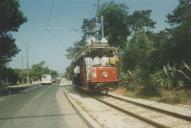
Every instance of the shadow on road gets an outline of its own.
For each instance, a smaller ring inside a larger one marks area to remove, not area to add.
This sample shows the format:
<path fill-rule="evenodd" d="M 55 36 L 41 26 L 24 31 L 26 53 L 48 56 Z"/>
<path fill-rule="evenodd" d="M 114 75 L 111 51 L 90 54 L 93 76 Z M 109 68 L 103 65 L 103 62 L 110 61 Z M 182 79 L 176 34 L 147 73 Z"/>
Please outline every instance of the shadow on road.
<path fill-rule="evenodd" d="M 0 96 L 5 96 L 17 93 L 21 92 L 27 89 L 25 88 L 1 88 L 0 91 Z"/>

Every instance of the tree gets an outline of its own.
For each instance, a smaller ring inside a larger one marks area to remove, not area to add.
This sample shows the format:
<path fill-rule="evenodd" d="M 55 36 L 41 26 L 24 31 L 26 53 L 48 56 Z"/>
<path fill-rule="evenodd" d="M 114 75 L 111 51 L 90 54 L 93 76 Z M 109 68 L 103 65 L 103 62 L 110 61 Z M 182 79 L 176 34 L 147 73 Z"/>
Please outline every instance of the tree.
<path fill-rule="evenodd" d="M 119 4 L 112 1 L 113 2 L 105 3 L 101 6 L 100 11 L 99 18 L 102 14 L 104 17 L 104 31 L 106 36 L 108 36 L 108 41 L 111 46 L 114 46 L 122 48 L 125 47 L 127 40 L 127 38 L 130 34 L 130 32 L 128 28 L 129 27 L 127 23 L 128 11 L 128 9 L 126 5 L 124 4 Z"/>
<path fill-rule="evenodd" d="M 19 50 L 17 48 L 16 44 L 14 43 L 15 41 L 16 40 L 11 37 L 13 36 L 8 35 L 4 34 L 6 35 L 0 35 L 0 67 L 4 66 L 2 65 L 4 64 L 9 61 L 10 61 L 13 56 L 19 52 Z"/>
<path fill-rule="evenodd" d="M 182 24 L 186 22 L 190 22 L 191 18 L 191 0 L 179 0 L 179 4 L 172 13 L 173 14 L 168 14 L 167 17 L 168 18 L 167 21 L 171 26 L 177 26 Z"/>
<path fill-rule="evenodd" d="M 19 1 L 20 0 L 1 0 L 0 3 L 0 40 L 0 65 L 2 68 L 2 65 L 11 60 L 12 57 L 19 52 L 19 51 L 15 43 L 15 39 L 12 36 L 10 32 L 14 32 L 13 31 L 17 32 L 21 24 L 22 24 L 27 21 L 27 19 L 23 14 L 23 13 L 20 8 Z"/>
<path fill-rule="evenodd" d="M 127 39 L 133 32 L 138 30 L 141 29 L 150 28 L 154 28 L 155 22 L 154 23 L 150 17 L 151 11 L 152 10 L 148 10 L 136 11 L 133 14 L 129 15 L 127 6 L 124 4 L 120 4 L 113 1 L 111 2 L 107 2 L 102 5 L 98 11 L 98 19 L 100 22 L 100 17 L 104 15 L 104 26 L 105 34 L 109 41 L 108 41 L 111 46 L 113 46 L 121 48 L 125 48 L 127 43 Z M 71 59 L 76 56 L 83 47 L 85 44 L 85 37 L 89 35 L 93 35 L 97 37 L 101 37 L 101 32 L 99 31 L 100 32 L 91 31 L 92 29 L 96 28 L 95 23 L 95 18 L 91 18 L 93 19 L 84 19 L 83 22 L 82 27 L 82 31 L 84 34 L 81 41 L 79 41 L 75 42 L 73 46 L 68 48 L 66 51 L 67 53 L 66 55 L 68 59 Z M 91 30 L 90 31 L 86 31 L 89 30 Z"/>
<path fill-rule="evenodd" d="M 37 64 L 33 64 L 31 68 L 30 75 L 31 76 L 33 80 L 37 80 L 41 78 L 41 76 L 43 73 L 43 67 L 44 63 L 42 62 L 41 62 Z"/>
<path fill-rule="evenodd" d="M 97 33 L 94 31 L 96 27 L 96 19 L 94 18 L 90 19 L 84 19 L 83 22 L 81 29 L 82 28 L 83 35 L 84 34 L 82 38 L 82 40 L 85 39 L 86 36 L 90 35 L 94 35 Z"/>
<path fill-rule="evenodd" d="M 154 25 L 157 23 L 155 22 L 150 18 L 151 14 L 152 11 L 150 10 L 137 10 L 132 13 L 134 14 L 132 14 L 127 17 L 127 21 L 130 26 L 131 31 L 136 31 L 147 28 L 150 29 L 150 28 L 154 28 Z"/>
<path fill-rule="evenodd" d="M 104 17 L 104 23 L 105 35 L 108 36 L 109 42 L 111 46 L 115 46 L 118 47 L 123 48 L 126 46 L 127 40 L 127 36 L 128 38 L 131 34 L 132 33 L 141 29 L 145 29 L 146 28 L 151 29 L 149 28 L 154 28 L 155 23 L 156 24 L 150 17 L 152 11 L 150 10 L 136 10 L 133 14 L 129 14 L 128 9 L 128 7 L 124 4 L 120 4 L 113 1 L 111 2 L 105 3 L 101 6 L 99 15 L 103 15 Z"/>
<path fill-rule="evenodd" d="M 78 55 L 83 47 L 85 46 L 85 41 L 81 40 L 82 41 L 76 41 L 73 45 L 73 47 L 70 47 L 66 49 L 66 56 L 68 59 L 72 59 Z"/>
<path fill-rule="evenodd" d="M 0 82 L 0 86 L 1 84 L 2 83 L 7 83 L 11 85 L 16 84 L 19 79 L 19 73 L 14 70 L 10 68 L 7 68 L 4 67 L 0 68 L 0 79 L 1 77 Z"/>
<path fill-rule="evenodd" d="M 6 72 L 8 80 L 8 83 L 12 85 L 16 84 L 19 79 L 19 74 L 14 70 L 10 68 L 6 69 L 7 71 Z"/>
<path fill-rule="evenodd" d="M 37 80 L 41 79 L 42 74 L 51 74 L 52 77 L 56 77 L 58 75 L 57 71 L 52 70 L 50 69 L 46 66 L 45 65 L 44 67 L 45 63 L 44 61 L 39 62 L 41 63 L 33 64 L 31 69 L 30 72 L 30 76 L 33 80 Z"/>
<path fill-rule="evenodd" d="M 153 41 L 153 46 L 154 50 L 152 54 L 152 59 L 151 57 L 153 64 L 152 62 L 152 67 L 156 70 L 162 69 L 163 65 L 167 65 L 170 61 L 170 52 L 172 48 L 172 46 L 169 40 L 169 39 L 171 36 L 171 35 L 168 30 L 163 30 L 161 31 L 156 33 L 150 32 L 152 31 L 147 31 L 147 34 L 150 40 Z"/>
<path fill-rule="evenodd" d="M 172 34 L 171 42 L 172 46 L 171 53 L 171 58 L 172 62 L 174 62 L 178 64 L 181 64 L 184 60 L 185 62 L 190 64 L 191 62 L 191 55 L 190 57 L 191 53 L 191 24 L 190 22 L 186 22 L 184 23 L 175 29 Z"/>
<path fill-rule="evenodd" d="M 69 65 L 66 69 L 66 73 L 65 71 L 64 77 L 70 80 L 72 80 L 74 76 L 74 70 L 73 72 L 74 68 L 74 65 L 70 64 L 72 65 Z"/>
<path fill-rule="evenodd" d="M 56 78 L 58 75 L 57 71 L 51 70 L 50 69 L 50 73 L 53 78 Z"/>
<path fill-rule="evenodd" d="M 184 61 L 190 64 L 191 62 L 191 56 L 190 58 L 191 52 L 191 21 L 190 23 L 191 17 L 191 0 L 179 0 L 179 4 L 174 10 L 172 13 L 167 15 L 168 20 L 166 21 L 173 27 L 169 29 L 169 30 L 171 34 L 171 39 L 170 37 L 169 43 L 170 43 L 172 48 L 169 50 L 171 51 L 170 55 L 171 55 L 170 59 L 172 63 L 181 64 L 183 60 Z"/>
<path fill-rule="evenodd" d="M 123 63 L 128 64 L 126 65 L 126 69 L 129 68 L 127 69 L 135 70 L 137 68 L 141 68 L 145 70 L 151 69 L 150 68 L 151 62 L 150 60 L 152 53 L 154 49 L 153 47 L 153 43 L 149 38 L 147 34 L 143 31 L 139 31 L 137 32 L 136 32 L 132 39 L 129 41 L 127 49 L 127 53 L 128 61 Z"/>

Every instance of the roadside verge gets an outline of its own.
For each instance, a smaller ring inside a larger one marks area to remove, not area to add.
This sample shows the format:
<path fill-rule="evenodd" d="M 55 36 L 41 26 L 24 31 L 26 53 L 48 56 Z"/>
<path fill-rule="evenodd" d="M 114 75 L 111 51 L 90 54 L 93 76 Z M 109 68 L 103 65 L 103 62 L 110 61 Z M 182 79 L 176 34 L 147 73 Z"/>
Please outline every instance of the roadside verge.
<path fill-rule="evenodd" d="M 0 96 L 4 96 L 13 94 L 23 92 L 29 89 L 35 88 L 41 84 L 22 84 L 24 85 L 11 86 L 7 86 L 0 88 Z"/>

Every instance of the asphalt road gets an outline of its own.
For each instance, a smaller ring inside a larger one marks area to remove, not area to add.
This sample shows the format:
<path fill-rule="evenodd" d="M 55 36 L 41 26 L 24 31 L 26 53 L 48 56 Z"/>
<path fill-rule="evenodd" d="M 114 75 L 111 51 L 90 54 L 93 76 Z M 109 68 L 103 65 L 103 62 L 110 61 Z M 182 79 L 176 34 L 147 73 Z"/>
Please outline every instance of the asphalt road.
<path fill-rule="evenodd" d="M 63 88 L 55 85 L 50 85 L 52 86 L 41 86 L 37 88 L 21 93 L 8 96 L 0 97 L 0 128 L 85 128 L 89 127 L 86 124 L 76 112 L 67 100 L 63 92 Z"/>

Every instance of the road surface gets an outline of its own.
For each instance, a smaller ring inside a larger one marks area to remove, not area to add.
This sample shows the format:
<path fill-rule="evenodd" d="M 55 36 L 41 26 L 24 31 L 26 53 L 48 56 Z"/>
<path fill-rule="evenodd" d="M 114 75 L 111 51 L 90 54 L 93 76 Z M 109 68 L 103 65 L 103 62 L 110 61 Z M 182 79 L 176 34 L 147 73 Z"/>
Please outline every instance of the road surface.
<path fill-rule="evenodd" d="M 34 89 L 21 93 L 3 97 L 0 97 L 0 128 L 85 128 L 89 127 L 86 124 L 76 112 L 67 100 L 63 92 L 63 88 L 55 85 L 45 85 Z"/>

